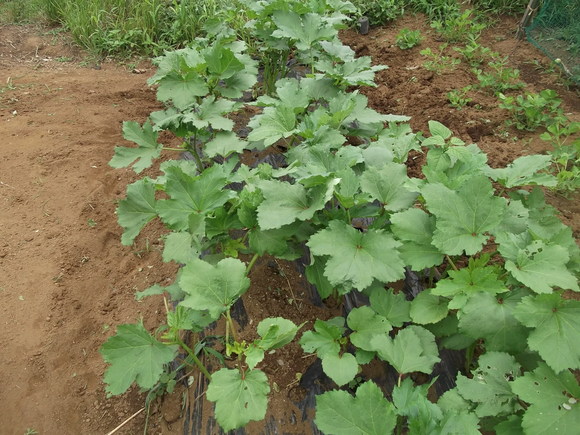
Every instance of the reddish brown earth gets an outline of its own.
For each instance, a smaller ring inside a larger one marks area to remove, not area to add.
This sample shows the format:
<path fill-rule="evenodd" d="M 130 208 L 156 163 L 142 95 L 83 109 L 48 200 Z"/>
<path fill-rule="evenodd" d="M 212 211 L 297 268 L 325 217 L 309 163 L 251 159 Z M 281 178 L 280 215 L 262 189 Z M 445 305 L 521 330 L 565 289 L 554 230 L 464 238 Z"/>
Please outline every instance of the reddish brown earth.
<path fill-rule="evenodd" d="M 144 396 L 133 390 L 120 397 L 105 399 L 102 376 L 106 367 L 97 350 L 119 324 L 133 322 L 143 317 L 146 328 L 153 329 L 164 316 L 163 299 L 151 298 L 136 303 L 133 293 L 156 283 L 168 283 L 175 273 L 174 267 L 160 262 L 161 229 L 149 225 L 131 248 L 120 245 L 121 230 L 114 214 L 117 200 L 124 196 L 126 185 L 136 178 L 131 171 L 108 168 L 114 145 L 122 144 L 121 121 L 142 120 L 159 106 L 145 79 L 154 72 L 146 62 L 131 68 L 108 61 L 97 65 L 61 38 L 39 28 L 6 26 L 0 28 L 0 202 L 0 314 L 5 324 L 0 341 L 0 433 L 21 435 L 31 428 L 42 434 L 105 434 L 144 407 Z M 467 66 L 439 76 L 421 68 L 420 49 L 439 46 L 422 17 L 407 17 L 393 25 L 373 30 L 367 37 L 347 31 L 342 38 L 362 55 L 372 55 L 375 62 L 391 66 L 378 75 L 379 88 L 363 90 L 373 107 L 385 112 L 411 115 L 413 129 L 426 130 L 428 119 L 440 120 L 466 141 L 478 143 L 488 154 L 492 166 L 502 166 L 521 155 L 548 150 L 546 143 L 538 139 L 538 133 L 523 133 L 503 126 L 507 115 L 492 96 L 479 91 L 471 96 L 481 108 L 471 107 L 459 111 L 448 106 L 445 93 L 473 82 Z M 297 272 L 289 266 L 264 259 L 252 272 L 253 287 L 244 300 L 251 323 L 240 334 L 250 340 L 259 319 L 280 314 L 298 323 L 336 315 L 337 309 L 324 311 L 308 303 Z M 577 92 L 556 75 L 535 69 L 532 60 L 548 65 L 542 55 L 526 43 L 512 40 L 515 20 L 505 20 L 483 37 L 482 43 L 509 56 L 513 67 L 520 68 L 530 91 L 554 88 L 564 100 L 563 109 L 574 119 L 579 120 L 580 106 Z M 296 373 L 302 373 L 310 363 L 295 344 L 287 350 L 267 358 L 265 370 L 277 387 L 272 394 L 271 412 L 285 419 L 296 411 L 289 398 L 295 398 Z M 199 398 L 182 389 L 152 407 L 150 433 L 183 433 L 181 407 Z M 548 198 L 561 212 L 562 219 L 578 233 L 578 195 L 567 199 L 548 192 Z M 421 29 L 426 38 L 420 46 L 404 52 L 394 45 L 395 36 L 402 27 Z M 143 411 L 116 433 L 129 434 L 142 433 L 145 422 Z M 291 433 L 308 433 L 308 426 L 295 426 Z M 248 433 L 260 433 L 260 425 L 254 425 Z"/>

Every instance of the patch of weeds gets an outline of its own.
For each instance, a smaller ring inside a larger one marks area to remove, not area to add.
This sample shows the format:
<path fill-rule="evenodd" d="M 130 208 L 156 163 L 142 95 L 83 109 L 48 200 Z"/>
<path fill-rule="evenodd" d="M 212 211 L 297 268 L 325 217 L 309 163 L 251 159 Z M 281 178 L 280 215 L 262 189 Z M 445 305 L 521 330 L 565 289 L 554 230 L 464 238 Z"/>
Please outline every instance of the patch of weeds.
<path fill-rule="evenodd" d="M 463 41 L 467 39 L 476 39 L 486 26 L 485 24 L 477 21 L 477 17 L 473 12 L 473 10 L 468 9 L 463 12 L 446 16 L 443 20 L 436 20 L 432 22 L 431 27 L 435 29 L 442 37 L 446 41 L 455 43 Z"/>
<path fill-rule="evenodd" d="M 467 86 L 461 89 L 455 89 L 447 93 L 447 97 L 449 102 L 451 106 L 459 110 L 468 105 L 471 101 L 473 100 L 466 95 L 472 90 L 472 86 Z"/>
<path fill-rule="evenodd" d="M 62 56 L 61 57 L 55 58 L 55 61 L 63 63 L 72 62 L 73 60 L 73 58 L 72 57 Z"/>
<path fill-rule="evenodd" d="M 564 120 L 565 118 L 560 107 L 561 101 L 555 91 L 547 89 L 537 93 L 528 93 L 514 97 L 499 93 L 500 107 L 509 111 L 513 119 L 505 121 L 509 125 L 513 125 L 520 130 L 524 130 L 533 131 L 542 126 L 548 126 Z"/>
<path fill-rule="evenodd" d="M 487 47 L 483 46 L 478 42 L 476 38 L 470 38 L 468 43 L 463 47 L 454 47 L 454 50 L 461 54 L 470 66 L 475 67 L 479 66 L 486 61 L 490 59 L 498 58 L 499 54 Z"/>
<path fill-rule="evenodd" d="M 87 225 L 92 228 L 93 228 L 97 226 L 97 222 L 91 218 L 89 218 L 87 222 Z"/>
<path fill-rule="evenodd" d="M 410 49 L 420 44 L 423 38 L 422 38 L 420 30 L 411 30 L 406 28 L 401 30 L 397 36 L 396 40 L 396 44 L 399 48 L 403 50 Z"/>
<path fill-rule="evenodd" d="M 440 45 L 437 52 L 432 51 L 430 47 L 423 50 L 419 53 L 429 59 L 423 63 L 423 67 L 430 71 L 434 71 L 438 75 L 446 72 L 454 70 L 457 65 L 461 63 L 460 59 L 455 58 L 450 56 L 444 56 L 443 54 L 448 45 L 449 44 L 445 43 Z"/>
<path fill-rule="evenodd" d="M 364 0 L 354 0 L 352 2 L 357 9 L 356 15 L 360 17 L 364 16 L 368 18 L 371 25 L 380 25 L 393 20 L 403 15 L 405 11 L 405 3 L 401 0 L 376 0 L 372 1 Z"/>
<path fill-rule="evenodd" d="M 557 185 L 553 189 L 565 196 L 569 193 L 573 192 L 580 188 L 580 139 L 577 134 L 580 133 L 580 122 L 572 122 L 566 119 L 564 122 L 557 122 L 547 127 L 546 132 L 540 135 L 541 139 L 551 143 L 554 148 L 550 153 L 552 160 L 552 169 L 557 181 Z M 571 145 L 568 141 L 572 141 Z"/>
<path fill-rule="evenodd" d="M 472 70 L 479 82 L 478 87 L 490 89 L 495 95 L 511 90 L 524 88 L 525 84 L 520 81 L 520 73 L 518 69 L 507 66 L 507 57 L 494 61 L 488 63 L 489 70 L 485 71 L 475 68 Z"/>

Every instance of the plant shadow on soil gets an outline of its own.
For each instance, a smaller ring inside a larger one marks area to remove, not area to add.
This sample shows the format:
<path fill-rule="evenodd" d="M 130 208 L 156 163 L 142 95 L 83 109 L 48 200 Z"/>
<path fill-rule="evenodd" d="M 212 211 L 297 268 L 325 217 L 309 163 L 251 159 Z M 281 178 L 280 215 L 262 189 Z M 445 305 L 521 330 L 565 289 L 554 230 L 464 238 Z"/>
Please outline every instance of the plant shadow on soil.
<path fill-rule="evenodd" d="M 150 112 L 160 107 L 144 81 L 154 72 L 147 62 L 139 66 L 136 74 L 121 65 L 105 62 L 97 70 L 82 59 L 82 53 L 41 28 L 0 26 L 0 123 L 5 140 L 0 165 L 0 270 L 0 312 L 5 320 L 5 332 L 0 341 L 1 419 L 8 434 L 20 435 L 31 427 L 43 434 L 100 434 L 108 432 L 144 406 L 144 396 L 134 389 L 122 396 L 106 399 L 101 376 L 106 368 L 97 350 L 118 325 L 143 317 L 146 327 L 153 328 L 163 316 L 163 300 L 155 296 L 137 304 L 133 294 L 155 283 L 167 284 L 177 266 L 161 263 L 161 228 L 150 224 L 131 247 L 122 247 L 114 207 L 136 175 L 128 170 L 114 170 L 107 166 L 115 145 L 122 144 L 121 122 L 128 119 L 142 122 Z M 390 66 L 376 76 L 378 87 L 363 89 L 371 107 L 381 112 L 410 115 L 413 129 L 426 131 L 428 119 L 440 121 L 466 142 L 476 142 L 488 155 L 491 167 L 502 167 L 519 156 L 547 151 L 549 145 L 538 138 L 539 133 L 523 133 L 504 125 L 507 115 L 494 96 L 478 91 L 473 104 L 459 111 L 448 105 L 446 93 L 474 83 L 468 67 L 462 64 L 455 70 L 438 75 L 423 69 L 420 50 L 440 46 L 423 16 L 408 16 L 363 36 L 347 30 L 340 37 L 360 55 L 371 55 L 374 62 Z M 283 316 L 298 324 L 308 321 L 302 332 L 312 327 L 312 321 L 345 314 L 341 304 L 320 305 L 312 302 L 300 271 L 291 263 L 264 257 L 251 273 L 252 287 L 243 298 L 248 325 L 241 325 L 240 337 L 253 340 L 257 323 L 265 317 Z M 296 403 L 306 396 L 296 375 L 306 376 L 316 357 L 305 356 L 296 342 L 268 356 L 262 366 L 269 377 L 272 391 L 266 423 L 251 423 L 245 433 L 265 433 L 272 419 L 282 421 L 285 433 L 315 433 L 310 421 L 304 422 Z M 576 89 L 565 87 L 558 76 L 532 67 L 532 60 L 547 66 L 548 60 L 530 44 L 513 40 L 517 20 L 504 18 L 481 36 L 480 43 L 508 56 L 511 67 L 519 68 L 530 92 L 554 88 L 563 100 L 564 110 L 572 120 L 580 120 L 580 104 Z M 212 406 L 192 387 L 179 386 L 178 391 L 153 404 L 149 421 L 150 433 L 182 434 L 184 421 L 193 425 L 194 417 L 184 413 L 198 403 L 209 413 Z M 561 211 L 561 219 L 579 236 L 578 194 L 567 199 L 548 192 L 548 200 Z M 410 50 L 399 50 L 394 41 L 401 28 L 419 29 L 425 37 L 421 45 Z M 133 434 L 142 432 L 146 417 L 143 411 L 116 433 Z M 408 162 L 410 174 L 417 175 L 424 156 L 415 153 Z M 378 373 L 393 382 L 385 368 L 371 367 L 369 377 Z M 208 433 L 218 433 L 217 427 L 210 427 Z M 189 433 L 200 433 L 192 426 Z"/>

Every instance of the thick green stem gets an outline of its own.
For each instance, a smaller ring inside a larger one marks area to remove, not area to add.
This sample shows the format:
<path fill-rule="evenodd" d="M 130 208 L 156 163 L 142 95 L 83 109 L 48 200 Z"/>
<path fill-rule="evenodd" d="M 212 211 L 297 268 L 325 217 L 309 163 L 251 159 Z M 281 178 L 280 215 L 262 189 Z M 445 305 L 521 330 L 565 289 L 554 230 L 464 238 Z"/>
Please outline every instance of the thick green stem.
<path fill-rule="evenodd" d="M 476 344 L 476 342 L 475 342 L 469 346 L 466 350 L 466 355 L 465 370 L 466 374 L 470 373 L 470 370 L 475 350 Z"/>
<path fill-rule="evenodd" d="M 246 276 L 248 275 L 259 257 L 259 254 L 256 253 L 252 258 L 247 266 L 246 271 Z"/>
<path fill-rule="evenodd" d="M 183 342 L 179 336 L 176 336 L 176 341 L 188 354 L 192 359 L 201 372 L 211 381 L 211 375 L 203 364 L 195 354 L 195 352 L 188 346 Z"/>
<path fill-rule="evenodd" d="M 238 342 L 237 335 L 232 318 L 231 317 L 230 310 L 229 307 L 226 313 L 227 324 L 226 329 L 226 338 L 227 336 L 227 330 L 231 328 L 232 335 L 235 342 Z M 227 337 L 226 339 L 226 344 L 227 342 Z"/>
<path fill-rule="evenodd" d="M 203 164 L 200 157 L 198 152 L 197 151 L 197 133 L 195 133 L 193 137 L 193 144 L 191 144 L 188 148 L 188 149 L 191 153 L 193 157 L 199 172 L 200 173 L 202 173 L 204 169 Z"/>

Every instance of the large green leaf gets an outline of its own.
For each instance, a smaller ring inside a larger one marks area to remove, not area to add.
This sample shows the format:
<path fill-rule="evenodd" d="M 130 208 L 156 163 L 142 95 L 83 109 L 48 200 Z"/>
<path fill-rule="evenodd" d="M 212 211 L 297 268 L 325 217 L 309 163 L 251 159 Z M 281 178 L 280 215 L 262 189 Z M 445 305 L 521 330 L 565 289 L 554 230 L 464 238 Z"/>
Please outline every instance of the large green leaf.
<path fill-rule="evenodd" d="M 510 382 L 519 377 L 521 366 L 516 362 L 514 357 L 506 353 L 494 352 L 488 352 L 479 358 L 478 367 L 473 373 L 473 378 L 468 378 L 458 373 L 457 378 L 457 390 L 462 397 L 477 404 L 475 412 L 480 418 L 484 417 L 509 415 L 520 409 L 517 399 L 510 386 Z"/>
<path fill-rule="evenodd" d="M 232 130 L 234 126 L 234 122 L 230 119 L 223 116 L 235 110 L 239 106 L 236 102 L 224 99 L 216 99 L 213 95 L 203 99 L 200 105 L 189 111 L 183 114 L 182 121 L 190 124 L 198 129 L 206 129 L 210 127 L 217 130 L 224 130 L 228 131 Z"/>
<path fill-rule="evenodd" d="M 362 191 L 369 194 L 372 199 L 378 200 L 385 209 L 391 211 L 396 211 L 407 208 L 412 205 L 418 194 L 407 189 L 404 185 L 407 178 L 405 165 L 393 163 L 389 163 L 381 167 L 370 167 L 362 174 L 360 182 Z"/>
<path fill-rule="evenodd" d="M 206 143 L 204 147 L 204 151 L 207 156 L 211 158 L 219 155 L 226 157 L 233 153 L 242 153 L 249 143 L 239 138 L 234 132 L 228 131 L 224 131 L 222 132 L 218 132 L 213 139 Z"/>
<path fill-rule="evenodd" d="M 138 146 L 137 148 L 121 147 L 115 147 L 114 155 L 109 164 L 112 168 L 121 168 L 129 166 L 133 163 L 133 170 L 138 173 L 151 166 L 153 160 L 160 156 L 163 145 L 157 142 L 158 133 L 153 131 L 152 125 L 148 122 L 144 123 L 142 128 L 137 122 L 131 121 L 125 121 L 123 124 L 123 133 L 125 139 L 135 142 Z"/>
<path fill-rule="evenodd" d="M 558 294 L 544 294 L 533 297 L 529 296 L 524 298 L 514 311 L 515 317 L 524 325 L 531 328 L 536 328 L 529 334 L 528 343 L 530 349 L 537 351 L 550 367 L 557 373 L 570 368 L 575 369 L 580 368 L 580 301 L 563 300 Z"/>
<path fill-rule="evenodd" d="M 221 166 L 215 165 L 197 176 L 192 176 L 183 172 L 180 167 L 167 167 L 166 172 L 166 183 L 165 190 L 171 199 L 158 201 L 157 207 L 160 218 L 171 228 L 178 230 L 188 230 L 191 214 L 205 214 L 224 205 L 227 201 L 235 195 L 235 191 L 223 189 L 228 181 Z"/>
<path fill-rule="evenodd" d="M 416 271 L 421 271 L 426 268 L 441 264 L 444 255 L 432 243 L 433 235 L 435 228 L 435 218 L 426 214 L 425 212 L 417 208 L 411 208 L 402 212 L 396 213 L 391 216 L 392 230 L 395 235 L 401 240 L 406 241 L 399 249 L 402 258 L 406 264 Z"/>
<path fill-rule="evenodd" d="M 400 244 L 388 234 L 381 230 L 369 230 L 365 233 L 357 230 L 341 221 L 331 221 L 326 229 L 320 231 L 311 237 L 307 244 L 315 255 L 326 255 L 330 256 L 325 269 L 325 275 L 333 285 L 342 285 L 348 288 L 352 287 L 361 290 L 370 286 L 375 279 L 385 283 L 393 282 L 404 277 L 404 265 L 396 249 Z"/>
<path fill-rule="evenodd" d="M 460 312 L 459 327 L 460 332 L 474 339 L 484 338 L 487 350 L 503 351 L 516 353 L 525 349 L 525 342 L 528 332 L 514 317 L 514 311 L 522 296 L 520 292 L 512 291 L 513 292 L 495 296 L 489 293 L 477 293 L 471 296 Z"/>
<path fill-rule="evenodd" d="M 430 374 L 433 369 L 434 364 L 440 361 L 434 335 L 424 328 L 414 325 L 410 325 L 399 331 L 394 339 L 387 336 L 377 336 L 372 339 L 370 344 L 377 352 L 380 358 L 390 363 L 400 374 L 416 372 L 417 371 Z"/>
<path fill-rule="evenodd" d="M 556 186 L 557 182 L 556 178 L 552 175 L 548 173 L 538 171 L 547 170 L 552 163 L 552 158 L 548 155 L 531 155 L 520 157 L 513 161 L 508 167 L 495 169 L 487 168 L 484 172 L 491 178 L 497 181 L 505 187 L 510 188 L 518 186 L 531 185 Z"/>
<path fill-rule="evenodd" d="M 322 366 L 324 373 L 332 379 L 338 386 L 342 386 L 350 382 L 354 379 L 358 372 L 359 367 L 357 362 L 355 356 L 350 353 L 345 353 L 341 355 L 332 353 L 326 353 L 322 358 Z"/>
<path fill-rule="evenodd" d="M 375 350 L 370 345 L 372 338 L 378 335 L 388 334 L 393 329 L 391 325 L 385 317 L 375 312 L 371 307 L 365 306 L 352 309 L 347 318 L 347 324 L 353 331 L 350 336 L 350 340 L 354 345 L 363 350 L 371 351 Z"/>
<path fill-rule="evenodd" d="M 557 375 L 547 365 L 540 363 L 539 367 L 532 372 L 527 373 L 513 382 L 512 389 L 521 399 L 531 405 L 525 412 L 522 423 L 522 427 L 527 435 L 562 434 L 576 434 L 580 425 L 580 388 L 573 374 L 567 370 Z"/>
<path fill-rule="evenodd" d="M 332 196 L 336 185 L 340 179 L 332 179 L 324 184 L 307 189 L 300 183 L 292 184 L 286 182 L 271 180 L 267 180 L 261 181 L 258 185 L 264 197 L 264 201 L 258 206 L 258 221 L 261 229 L 266 230 L 279 228 L 285 225 L 290 224 L 297 220 L 305 221 L 312 218 L 317 210 L 322 210 Z"/>
<path fill-rule="evenodd" d="M 467 255 L 472 255 L 480 251 L 483 245 L 488 239 L 487 233 L 501 223 L 506 205 L 505 198 L 493 197 L 493 189 L 490 181 L 485 177 L 478 176 L 470 179 L 458 190 L 454 191 L 441 184 L 427 184 L 422 190 L 422 194 L 426 201 L 428 209 L 435 215 L 437 220 L 433 240 L 433 244 L 446 254 L 455 255 L 462 255 L 464 250 Z"/>
<path fill-rule="evenodd" d="M 307 50 L 311 48 L 316 41 L 332 39 L 336 34 L 336 30 L 324 20 L 323 16 L 317 14 L 309 13 L 302 16 L 294 12 L 288 11 L 275 11 L 272 18 L 278 28 L 271 35 L 278 38 L 287 38 L 293 41 L 297 49 L 302 50 Z"/>
<path fill-rule="evenodd" d="M 316 400 L 316 410 L 315 423 L 322 432 L 329 435 L 383 435 L 392 433 L 396 424 L 397 419 L 391 403 L 387 401 L 379 387 L 369 380 L 358 387 L 355 398 L 345 391 L 330 391 L 318 396 Z"/>
<path fill-rule="evenodd" d="M 423 324 L 429 324 L 438 322 L 447 316 L 448 312 L 448 301 L 433 294 L 429 288 L 419 293 L 411 303 L 410 316 L 414 323 Z"/>
<path fill-rule="evenodd" d="M 124 231 L 121 240 L 122 244 L 127 245 L 131 245 L 138 234 L 145 225 L 157 216 L 155 200 L 155 186 L 149 178 L 145 178 L 127 186 L 127 198 L 120 201 L 116 212 L 118 216 L 119 225 L 123 227 Z"/>
<path fill-rule="evenodd" d="M 171 100 L 177 108 L 182 109 L 194 103 L 197 97 L 205 96 L 209 90 L 203 77 L 196 72 L 189 72 L 182 75 L 176 72 L 172 72 L 167 75 L 158 81 L 159 85 L 157 92 L 157 98 L 161 101 L 167 101 Z"/>
<path fill-rule="evenodd" d="M 371 308 L 377 313 L 383 316 L 395 327 L 400 327 L 406 322 L 410 321 L 410 302 L 406 300 L 404 293 L 402 292 L 395 294 L 392 289 L 385 290 L 383 287 L 374 287 L 370 289 L 369 296 Z"/>
<path fill-rule="evenodd" d="M 164 365 L 172 361 L 176 357 L 177 346 L 164 344 L 158 341 L 140 324 L 125 324 L 118 327 L 117 334 L 109 338 L 103 345 L 100 351 L 105 361 L 112 365 L 105 371 L 104 380 L 107 385 L 106 391 L 110 395 L 123 394 L 135 381 L 142 389 L 150 389 L 157 383 L 164 370 Z"/>
<path fill-rule="evenodd" d="M 247 125 L 253 129 L 247 137 L 250 142 L 263 142 L 266 147 L 271 145 L 283 138 L 287 138 L 296 132 L 296 115 L 293 108 L 282 104 L 273 107 L 266 107 L 262 113 L 252 118 Z"/>
<path fill-rule="evenodd" d="M 394 387 L 392 395 L 397 414 L 403 416 L 407 417 L 410 434 L 420 434 L 433 433 L 438 423 L 443 417 L 441 409 L 427 398 L 428 390 L 430 386 L 429 384 L 414 386 L 413 381 L 409 378 L 405 378 L 401 384 Z"/>
<path fill-rule="evenodd" d="M 180 281 L 180 286 L 187 295 L 180 304 L 198 310 L 209 310 L 214 319 L 229 308 L 249 287 L 250 281 L 246 276 L 246 265 L 238 259 L 226 258 L 218 262 L 215 266 L 198 258 L 184 266 Z"/>
<path fill-rule="evenodd" d="M 485 292 L 493 294 L 503 293 L 508 289 L 503 281 L 498 280 L 498 272 L 497 268 L 488 266 L 483 266 L 478 260 L 470 259 L 468 267 L 457 270 L 452 270 L 448 272 L 449 277 L 438 282 L 436 286 L 432 291 L 433 294 L 446 297 L 453 300 L 449 307 L 453 309 L 461 308 L 468 298 L 479 292 Z"/>
<path fill-rule="evenodd" d="M 228 431 L 244 426 L 252 420 L 261 420 L 265 417 L 270 389 L 266 375 L 258 369 L 248 370 L 243 374 L 238 370 L 223 368 L 212 374 L 212 378 L 206 393 L 207 399 L 215 403 L 215 417 L 222 429 Z"/>
<path fill-rule="evenodd" d="M 570 258 L 568 249 L 559 245 L 547 245 L 543 242 L 539 240 L 535 240 L 524 248 L 519 250 L 517 257 L 507 260 L 504 267 L 520 282 L 527 286 L 537 293 L 551 293 L 553 287 L 559 287 L 563 289 L 570 289 L 576 291 L 580 291 L 577 279 L 566 266 Z M 500 252 L 504 252 L 500 246 Z"/>

